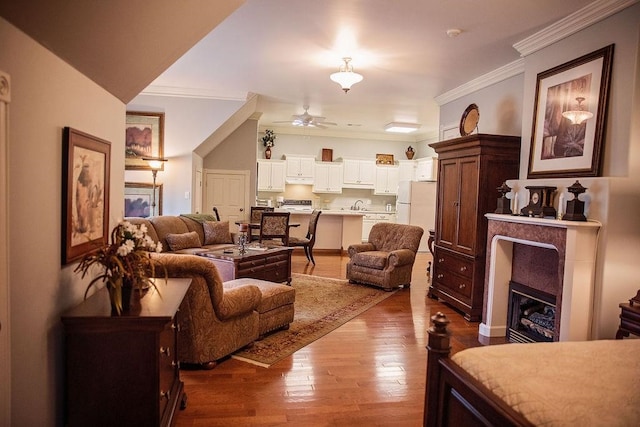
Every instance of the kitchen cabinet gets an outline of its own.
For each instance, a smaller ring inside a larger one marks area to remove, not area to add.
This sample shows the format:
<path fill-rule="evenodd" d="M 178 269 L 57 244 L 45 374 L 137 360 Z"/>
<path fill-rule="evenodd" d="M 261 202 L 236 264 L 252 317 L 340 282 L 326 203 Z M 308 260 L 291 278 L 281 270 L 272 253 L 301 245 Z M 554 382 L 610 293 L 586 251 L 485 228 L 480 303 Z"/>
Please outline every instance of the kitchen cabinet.
<path fill-rule="evenodd" d="M 313 156 L 297 155 L 285 155 L 286 167 L 286 183 L 293 184 L 301 184 L 312 185 L 314 180 L 314 171 L 315 159 Z"/>
<path fill-rule="evenodd" d="M 438 160 L 434 157 L 427 157 L 427 158 L 416 159 L 416 171 L 415 175 L 416 177 L 416 181 L 437 181 L 437 164 Z"/>
<path fill-rule="evenodd" d="M 315 162 L 314 179 L 312 192 L 317 193 L 342 193 L 342 187 L 343 165 L 342 163 L 334 162 Z"/>
<path fill-rule="evenodd" d="M 519 171 L 520 137 L 478 134 L 430 144 L 438 154 L 438 183 L 433 272 L 429 295 L 442 300 L 464 313 L 465 320 L 474 321 L 482 320 L 486 254 L 487 220 L 484 215 L 495 211 L 498 194 L 496 188 L 509 179 L 517 179 Z"/>
<path fill-rule="evenodd" d="M 283 192 L 285 187 L 285 161 L 277 160 L 258 160 L 258 170 L 257 191 Z"/>
<path fill-rule="evenodd" d="M 392 166 L 376 165 L 375 169 L 376 171 L 376 177 L 374 190 L 374 194 L 379 195 L 397 195 L 398 190 L 399 172 L 399 166 Z"/>
<path fill-rule="evenodd" d="M 362 230 L 362 241 L 367 242 L 372 227 L 376 224 L 382 222 L 387 222 L 396 223 L 396 215 L 393 213 L 366 213 L 363 217 L 362 221 L 363 225 Z"/>
<path fill-rule="evenodd" d="M 362 188 L 373 189 L 375 185 L 375 169 L 376 165 L 375 160 L 343 159 L 343 188 Z"/>
<path fill-rule="evenodd" d="M 399 160 L 398 163 L 399 174 L 398 181 L 416 181 L 416 170 L 417 162 L 414 160 Z"/>

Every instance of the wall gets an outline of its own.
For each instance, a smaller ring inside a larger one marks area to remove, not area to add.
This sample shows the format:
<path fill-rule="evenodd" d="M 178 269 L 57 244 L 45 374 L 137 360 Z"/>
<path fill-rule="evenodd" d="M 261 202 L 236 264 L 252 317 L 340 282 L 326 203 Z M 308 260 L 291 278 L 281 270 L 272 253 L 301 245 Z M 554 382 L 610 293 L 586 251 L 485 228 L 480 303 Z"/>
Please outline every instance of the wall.
<path fill-rule="evenodd" d="M 63 311 L 82 302 L 86 286 L 73 271 L 74 265 L 60 267 L 62 164 L 62 132 L 66 125 L 111 142 L 110 225 L 114 226 L 123 207 L 123 177 L 124 149 L 123 141 L 125 105 L 0 17 L 0 62 L 2 69 L 10 74 L 12 79 L 12 99 L 9 122 L 9 218 L 11 225 L 9 240 L 10 278 L 12 401 L 12 426 L 49 426 L 62 425 L 63 397 L 63 340 L 60 316 Z"/>
<path fill-rule="evenodd" d="M 192 152 L 238 109 L 244 103 L 237 101 L 145 95 L 139 95 L 126 106 L 127 111 L 165 112 L 164 145 L 164 156 L 170 160 L 165 163 L 164 171 L 158 172 L 157 183 L 163 183 L 163 215 L 175 215 L 192 211 L 193 188 L 193 178 L 194 170 L 199 166 L 194 161 Z M 151 171 L 125 171 L 125 181 L 130 182 L 152 183 Z M 185 196 L 188 191 L 189 197 Z"/>
<path fill-rule="evenodd" d="M 579 180 L 588 189 L 588 197 L 592 202 L 589 218 L 604 222 L 599 238 L 593 334 L 596 338 L 612 338 L 619 323 L 619 311 L 618 304 L 632 297 L 638 289 L 637 276 L 637 261 L 640 255 L 640 224 L 637 220 L 637 216 L 629 213 L 640 211 L 640 187 L 636 184 L 640 178 L 640 132 L 638 128 L 640 75 L 639 58 L 640 3 L 635 5 L 524 58 L 523 91 L 509 84 L 499 84 L 466 96 L 454 104 L 443 105 L 441 111 L 441 125 L 445 126 L 453 120 L 455 110 L 462 114 L 462 106 L 474 101 L 480 107 L 482 132 L 501 132 L 502 126 L 484 125 L 483 108 L 485 97 L 494 105 L 500 105 L 494 100 L 522 98 L 521 121 L 522 148 L 520 170 L 520 180 L 508 182 L 512 186 L 522 188 L 527 185 L 555 185 L 562 191 L 576 179 L 550 179 L 526 180 L 528 165 L 537 74 L 615 42 L 615 49 L 604 148 L 603 178 Z M 524 190 L 518 194 L 521 208 L 526 197 Z M 496 92 L 489 96 L 486 92 L 492 89 Z M 494 119 L 498 123 L 502 121 L 498 116 Z"/>

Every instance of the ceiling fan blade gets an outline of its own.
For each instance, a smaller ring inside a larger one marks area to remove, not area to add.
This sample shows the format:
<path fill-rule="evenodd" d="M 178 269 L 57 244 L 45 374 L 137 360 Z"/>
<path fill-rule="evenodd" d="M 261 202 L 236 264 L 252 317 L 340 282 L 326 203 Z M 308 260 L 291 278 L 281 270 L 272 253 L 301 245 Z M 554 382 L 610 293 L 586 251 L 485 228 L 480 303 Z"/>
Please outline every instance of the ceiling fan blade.
<path fill-rule="evenodd" d="M 331 122 L 317 121 L 313 122 L 317 125 L 326 125 L 337 126 L 337 123 Z"/>

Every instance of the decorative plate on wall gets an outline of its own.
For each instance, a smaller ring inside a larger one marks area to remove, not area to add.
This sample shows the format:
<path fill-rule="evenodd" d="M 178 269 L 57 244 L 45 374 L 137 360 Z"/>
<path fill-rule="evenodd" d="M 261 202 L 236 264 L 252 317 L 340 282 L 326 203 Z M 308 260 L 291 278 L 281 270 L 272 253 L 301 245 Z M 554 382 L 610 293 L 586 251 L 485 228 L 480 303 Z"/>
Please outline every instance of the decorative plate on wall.
<path fill-rule="evenodd" d="M 478 124 L 479 120 L 479 110 L 477 105 L 473 103 L 468 106 L 465 110 L 461 118 L 460 125 L 460 135 L 465 136 L 470 135 L 476 128 Z"/>

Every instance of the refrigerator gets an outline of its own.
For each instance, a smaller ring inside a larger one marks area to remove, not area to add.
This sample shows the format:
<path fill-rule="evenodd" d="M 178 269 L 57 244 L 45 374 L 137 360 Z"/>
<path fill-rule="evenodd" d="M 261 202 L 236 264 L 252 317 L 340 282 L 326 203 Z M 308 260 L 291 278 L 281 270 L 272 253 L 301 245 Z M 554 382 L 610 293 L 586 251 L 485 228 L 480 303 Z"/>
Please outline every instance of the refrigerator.
<path fill-rule="evenodd" d="M 396 223 L 415 225 L 422 227 L 424 231 L 420 244 L 419 251 L 424 252 L 428 251 L 428 231 L 435 228 L 436 197 L 437 191 L 437 181 L 400 181 L 398 187 L 398 193 L 396 201 Z"/>

